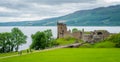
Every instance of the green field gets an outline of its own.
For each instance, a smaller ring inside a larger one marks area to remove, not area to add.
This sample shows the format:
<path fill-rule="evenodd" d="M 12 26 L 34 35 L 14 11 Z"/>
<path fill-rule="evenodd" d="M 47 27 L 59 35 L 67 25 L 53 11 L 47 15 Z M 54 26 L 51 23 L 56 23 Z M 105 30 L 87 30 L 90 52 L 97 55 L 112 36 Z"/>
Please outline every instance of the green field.
<path fill-rule="evenodd" d="M 0 53 L 0 58 L 3 57 L 15 55 L 18 55 L 18 52 L 10 52 L 8 53 Z M 27 50 L 22 50 L 23 55 L 25 53 L 27 53 Z"/>
<path fill-rule="evenodd" d="M 0 53 L 0 59 L 2 57 L 14 55 L 19 54 L 16 52 L 11 52 L 9 53 Z"/>
<path fill-rule="evenodd" d="M 8 58 L 0 59 L 0 62 L 120 62 L 120 49 L 118 48 L 62 48 L 64 49 L 59 49 L 53 50 L 42 52 L 33 53 L 21 56 L 12 57 Z"/>

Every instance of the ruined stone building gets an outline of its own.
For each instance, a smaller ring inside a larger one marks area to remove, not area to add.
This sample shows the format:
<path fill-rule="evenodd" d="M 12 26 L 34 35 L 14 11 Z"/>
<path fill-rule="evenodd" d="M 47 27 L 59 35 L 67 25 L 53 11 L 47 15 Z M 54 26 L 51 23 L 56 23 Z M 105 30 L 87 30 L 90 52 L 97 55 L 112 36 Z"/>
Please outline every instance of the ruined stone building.
<path fill-rule="evenodd" d="M 88 34 L 87 32 L 86 34 L 83 28 L 82 31 L 73 32 L 72 33 L 70 29 L 68 32 L 66 24 L 58 22 L 57 25 L 57 29 L 58 33 L 57 34 L 57 38 L 59 38 L 72 37 L 78 39 L 80 39 L 86 42 L 94 42 L 102 40 L 109 36 L 110 33 L 106 30 L 96 30 L 92 31 Z"/>

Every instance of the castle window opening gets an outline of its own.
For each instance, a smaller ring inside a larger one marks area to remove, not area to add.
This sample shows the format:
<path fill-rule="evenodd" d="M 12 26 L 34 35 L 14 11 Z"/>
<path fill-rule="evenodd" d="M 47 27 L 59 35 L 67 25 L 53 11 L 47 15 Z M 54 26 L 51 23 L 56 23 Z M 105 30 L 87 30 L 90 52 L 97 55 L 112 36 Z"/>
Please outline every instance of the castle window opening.
<path fill-rule="evenodd" d="M 102 35 L 102 32 L 98 32 L 97 35 Z"/>

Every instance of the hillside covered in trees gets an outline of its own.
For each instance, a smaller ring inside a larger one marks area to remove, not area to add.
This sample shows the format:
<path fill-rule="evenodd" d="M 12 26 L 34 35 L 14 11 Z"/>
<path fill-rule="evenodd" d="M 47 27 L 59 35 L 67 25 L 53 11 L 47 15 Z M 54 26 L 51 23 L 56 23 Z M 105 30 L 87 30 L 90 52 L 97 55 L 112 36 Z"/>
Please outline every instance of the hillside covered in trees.
<path fill-rule="evenodd" d="M 65 24 L 69 25 L 70 26 L 120 26 L 120 16 L 119 18 L 120 14 L 120 5 L 115 5 L 117 6 L 102 7 L 90 10 L 85 10 L 77 11 L 75 12 L 64 16 L 52 18 L 40 20 L 32 21 L 15 22 L 12 22 L 0 23 L 0 26 L 55 26 L 57 22 L 57 21 L 64 20 Z"/>

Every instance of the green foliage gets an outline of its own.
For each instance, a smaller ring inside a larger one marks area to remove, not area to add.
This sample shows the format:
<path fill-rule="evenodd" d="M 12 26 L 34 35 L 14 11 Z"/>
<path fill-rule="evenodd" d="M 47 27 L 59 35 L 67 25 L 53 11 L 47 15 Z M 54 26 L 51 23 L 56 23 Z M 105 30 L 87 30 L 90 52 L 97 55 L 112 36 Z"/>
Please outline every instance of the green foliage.
<path fill-rule="evenodd" d="M 91 32 L 84 31 L 86 32 L 83 33 L 87 34 L 91 34 Z"/>
<path fill-rule="evenodd" d="M 116 44 L 112 42 L 108 41 L 101 41 L 93 44 L 87 43 L 86 43 L 80 46 L 80 48 L 115 48 L 115 46 Z"/>
<path fill-rule="evenodd" d="M 0 51 L 1 53 L 6 52 L 10 52 L 11 50 L 12 37 L 11 33 L 10 33 L 4 32 L 6 33 L 0 33 Z"/>
<path fill-rule="evenodd" d="M 104 41 L 106 42 L 99 42 L 93 45 L 92 47 L 95 48 L 114 48 L 115 47 L 115 43 L 108 41 Z"/>
<path fill-rule="evenodd" d="M 46 37 L 44 32 L 38 32 L 36 33 L 30 37 L 32 37 L 32 42 L 33 40 L 31 47 L 32 49 L 39 50 L 40 48 L 43 49 L 46 47 Z"/>
<path fill-rule="evenodd" d="M 53 45 L 50 43 L 54 43 L 54 39 L 52 38 L 53 34 L 52 36 L 52 31 L 49 29 L 44 31 L 46 38 L 46 47 L 49 47 Z"/>
<path fill-rule="evenodd" d="M 82 45 L 78 48 L 92 48 L 92 44 L 88 43 L 86 43 Z"/>
<path fill-rule="evenodd" d="M 72 31 L 73 32 L 77 32 L 80 31 L 76 28 L 73 28 Z"/>
<path fill-rule="evenodd" d="M 14 37 L 13 39 L 13 43 L 12 43 L 14 47 L 15 45 L 15 50 L 18 51 L 20 45 L 27 43 L 26 42 L 27 36 L 25 35 L 24 34 L 21 30 L 17 28 L 13 28 L 12 31 L 12 36 Z"/>
<path fill-rule="evenodd" d="M 112 42 L 114 42 L 116 45 L 116 47 L 120 47 L 120 33 L 116 34 L 111 35 L 108 39 L 105 39 Z"/>
<path fill-rule="evenodd" d="M 116 34 L 114 34 L 109 37 L 108 40 L 112 42 L 119 43 L 120 41 L 120 33 Z"/>
<path fill-rule="evenodd" d="M 56 42 L 52 37 L 52 33 L 51 30 L 47 30 L 42 32 L 39 31 L 32 35 L 31 34 L 32 39 L 32 43 L 30 47 L 32 49 L 39 50 L 40 49 L 44 49 L 48 47 L 52 47 Z"/>
<path fill-rule="evenodd" d="M 64 37 L 66 38 L 60 38 L 55 41 L 60 45 L 66 45 L 75 43 L 76 39 L 74 38 L 68 37 Z"/>
<path fill-rule="evenodd" d="M 13 32 L 8 33 L 10 32 L 0 33 L 0 53 L 10 52 L 14 50 L 12 49 L 16 49 L 17 52 L 18 50 L 20 45 L 24 44 L 25 42 L 26 44 L 26 40 L 27 36 L 26 36 L 21 32 L 22 31 L 17 28 L 13 28 L 12 31 Z"/>

